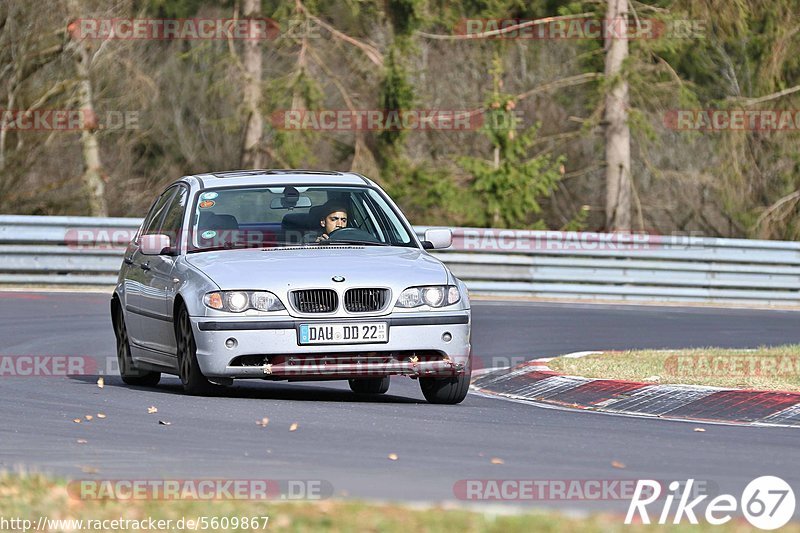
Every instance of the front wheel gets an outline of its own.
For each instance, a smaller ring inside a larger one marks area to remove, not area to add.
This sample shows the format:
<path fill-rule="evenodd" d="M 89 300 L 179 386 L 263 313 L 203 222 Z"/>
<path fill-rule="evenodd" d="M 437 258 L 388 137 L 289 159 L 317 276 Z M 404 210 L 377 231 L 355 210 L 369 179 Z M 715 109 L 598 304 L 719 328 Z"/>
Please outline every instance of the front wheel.
<path fill-rule="evenodd" d="M 214 392 L 215 388 L 202 373 L 196 355 L 196 345 L 188 312 L 185 307 L 181 305 L 175 325 L 177 352 L 177 359 L 179 376 L 185 392 L 192 395 L 207 395 Z"/>
<path fill-rule="evenodd" d="M 113 322 L 117 347 L 117 353 L 120 376 L 125 384 L 137 386 L 145 386 L 150 387 L 155 386 L 160 382 L 161 372 L 144 371 L 136 369 L 131 356 L 129 340 L 123 312 L 119 305 L 114 305 L 114 318 Z"/>
<path fill-rule="evenodd" d="M 349 379 L 349 385 L 352 391 L 358 394 L 383 394 L 388 391 L 390 383 L 390 376 L 386 376 L 381 378 L 359 379 Z"/>
<path fill-rule="evenodd" d="M 460 375 L 452 377 L 442 378 L 420 378 L 419 380 L 421 389 L 424 397 L 429 403 L 438 404 L 457 404 L 462 402 L 465 398 L 468 392 L 471 378 L 471 368 L 468 366 Z"/>

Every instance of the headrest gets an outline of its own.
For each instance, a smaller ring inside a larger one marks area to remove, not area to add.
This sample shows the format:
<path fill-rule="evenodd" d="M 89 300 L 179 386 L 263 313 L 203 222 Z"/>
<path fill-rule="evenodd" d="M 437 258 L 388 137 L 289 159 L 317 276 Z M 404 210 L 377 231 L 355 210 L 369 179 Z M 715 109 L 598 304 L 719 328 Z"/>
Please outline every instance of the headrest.
<path fill-rule="evenodd" d="M 198 224 L 198 230 L 205 230 L 209 229 L 216 230 L 239 230 L 239 225 L 237 220 L 233 215 L 223 214 L 216 214 L 212 212 L 201 212 Z"/>

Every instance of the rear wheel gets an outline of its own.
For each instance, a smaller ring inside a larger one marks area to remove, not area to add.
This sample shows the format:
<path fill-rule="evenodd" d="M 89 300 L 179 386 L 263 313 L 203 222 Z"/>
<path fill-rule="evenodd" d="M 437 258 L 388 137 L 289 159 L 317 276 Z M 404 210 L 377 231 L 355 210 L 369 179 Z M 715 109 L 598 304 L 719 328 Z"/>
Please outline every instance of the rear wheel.
<path fill-rule="evenodd" d="M 215 388 L 202 373 L 196 357 L 196 345 L 188 312 L 182 305 L 179 310 L 175 327 L 177 351 L 177 359 L 179 376 L 185 392 L 192 395 L 207 395 L 214 392 Z"/>
<path fill-rule="evenodd" d="M 131 356 L 129 340 L 125 323 L 124 314 L 119 304 L 114 304 L 114 328 L 117 346 L 117 354 L 120 376 L 125 384 L 139 386 L 154 386 L 158 384 L 161 376 L 160 372 L 145 371 L 136 369 Z"/>
<path fill-rule="evenodd" d="M 349 385 L 352 391 L 359 394 L 383 394 L 388 391 L 390 383 L 390 376 L 386 376 L 381 378 L 359 379 L 349 379 Z"/>
<path fill-rule="evenodd" d="M 420 378 L 420 387 L 425 398 L 429 403 L 438 404 L 457 404 L 462 402 L 465 398 L 468 392 L 471 378 L 471 366 L 468 364 L 467 368 L 460 375 L 444 378 Z"/>

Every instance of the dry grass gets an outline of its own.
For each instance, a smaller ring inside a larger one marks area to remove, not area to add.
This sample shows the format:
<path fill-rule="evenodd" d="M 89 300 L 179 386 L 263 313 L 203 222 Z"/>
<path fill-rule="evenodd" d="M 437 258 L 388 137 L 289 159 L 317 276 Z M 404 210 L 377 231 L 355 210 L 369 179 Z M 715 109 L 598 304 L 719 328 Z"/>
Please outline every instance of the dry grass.
<path fill-rule="evenodd" d="M 695 532 L 708 530 L 723 533 L 753 530 L 748 524 L 740 520 L 732 521 L 723 526 L 625 526 L 621 515 L 598 514 L 585 518 L 568 517 L 554 512 L 528 512 L 511 515 L 440 508 L 414 509 L 400 505 L 367 503 L 355 501 L 329 500 L 313 502 L 271 502 L 217 501 L 213 502 L 136 500 L 132 501 L 84 501 L 76 499 L 68 494 L 66 482 L 39 475 L 0 474 L 0 516 L 7 520 L 17 518 L 32 520 L 35 524 L 40 516 L 52 519 L 114 520 L 120 518 L 137 520 L 194 518 L 202 516 L 217 517 L 269 516 L 267 529 L 271 531 L 393 532 L 406 533 L 411 531 L 452 532 L 596 532 L 629 532 L 661 530 Z M 255 529 L 214 528 L 219 531 L 259 531 Z M 800 526 L 791 523 L 785 530 L 800 532 Z M 106 526 L 105 531 L 123 531 Z"/>
<path fill-rule="evenodd" d="M 589 377 L 660 383 L 702 385 L 732 388 L 778 390 L 800 392 L 800 344 L 767 348 L 763 347 L 755 350 L 736 350 L 713 348 L 656 351 L 650 350 L 611 352 L 579 358 L 557 358 L 547 364 L 551 369 L 565 374 Z"/>

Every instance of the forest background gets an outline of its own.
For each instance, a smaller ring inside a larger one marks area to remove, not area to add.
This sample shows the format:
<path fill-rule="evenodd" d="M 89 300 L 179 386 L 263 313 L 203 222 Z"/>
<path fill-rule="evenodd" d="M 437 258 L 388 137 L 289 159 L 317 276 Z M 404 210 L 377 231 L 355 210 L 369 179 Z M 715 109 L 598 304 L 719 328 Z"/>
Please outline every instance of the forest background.
<path fill-rule="evenodd" d="M 5 0 L 0 11 L 0 214 L 142 216 L 157 192 L 180 175 L 237 168 L 308 168 L 358 171 L 376 180 L 392 195 L 414 224 L 489 227 L 688 232 L 714 236 L 796 240 L 800 234 L 800 5 L 797 0 L 607 0 L 585 1 L 533 0 L 232 0 Z M 192 21 L 269 20 L 268 37 L 256 39 L 153 34 L 141 39 L 101 33 L 103 21 L 177 21 L 185 31 Z M 427 113 L 468 113 L 470 128 L 449 127 L 324 128 L 312 119 L 327 109 L 339 117 L 375 110 L 409 116 Z M 63 126 L 52 114 L 80 110 L 80 126 Z M 289 113 L 304 117 L 301 127 L 286 126 Z M 26 127 L 25 117 L 45 117 L 39 127 Z M 607 21 L 623 20 L 623 31 Z M 763 120 L 771 112 L 779 122 Z"/>

